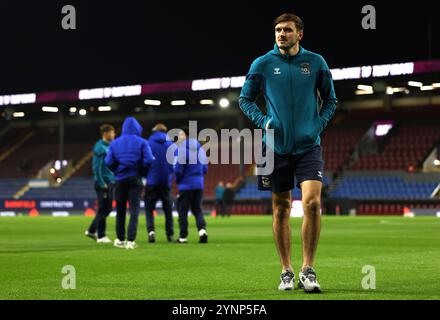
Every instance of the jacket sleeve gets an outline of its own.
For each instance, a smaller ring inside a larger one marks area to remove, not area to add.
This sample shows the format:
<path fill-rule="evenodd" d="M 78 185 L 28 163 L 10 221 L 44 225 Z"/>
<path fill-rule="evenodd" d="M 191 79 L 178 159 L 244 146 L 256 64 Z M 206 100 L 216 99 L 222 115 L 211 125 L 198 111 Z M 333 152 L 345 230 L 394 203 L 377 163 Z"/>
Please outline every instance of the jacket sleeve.
<path fill-rule="evenodd" d="M 203 175 L 205 175 L 207 173 L 208 169 L 208 161 L 206 155 L 205 149 L 201 146 L 200 145 L 199 150 L 200 155 L 199 158 L 202 165 Z"/>
<path fill-rule="evenodd" d="M 335 92 L 331 73 L 329 68 L 325 60 L 321 56 L 321 66 L 318 72 L 317 85 L 317 89 L 319 93 L 322 100 L 322 104 L 321 109 L 319 113 L 320 118 L 322 127 L 321 126 L 321 131 L 325 129 L 335 112 L 337 104 L 337 100 Z"/>
<path fill-rule="evenodd" d="M 98 147 L 94 151 L 94 155 L 96 158 L 96 162 L 94 167 L 93 165 L 93 170 L 96 182 L 100 187 L 104 187 L 106 184 L 102 174 L 103 164 L 104 166 L 104 160 L 106 156 L 104 151 L 103 149 Z"/>
<path fill-rule="evenodd" d="M 258 95 L 262 92 L 264 83 L 264 76 L 262 70 L 262 63 L 260 59 L 256 59 L 252 64 L 248 73 L 244 84 L 241 91 L 239 99 L 239 104 L 240 108 L 249 119 L 258 127 L 264 129 L 267 121 L 266 116 L 259 108 L 256 103 Z"/>
<path fill-rule="evenodd" d="M 115 172 L 119 164 L 116 160 L 114 153 L 113 146 L 111 143 L 108 151 L 104 161 L 106 166 L 112 171 Z"/>
<path fill-rule="evenodd" d="M 152 152 L 149 142 L 146 140 L 144 140 L 142 152 L 142 173 L 146 176 L 148 173 L 148 171 L 152 163 L 156 160 Z"/>
<path fill-rule="evenodd" d="M 185 168 L 185 165 L 178 162 L 176 163 L 174 174 L 175 172 L 175 179 L 177 184 L 179 184 L 183 176 Z"/>
<path fill-rule="evenodd" d="M 168 170 L 170 174 L 174 173 L 176 162 L 176 158 L 177 152 L 176 154 L 177 149 L 176 147 L 176 152 L 175 150 L 172 163 L 171 163 L 168 162 Z M 170 141 L 167 145 L 167 150 L 175 144 Z"/>
<path fill-rule="evenodd" d="M 185 169 L 186 164 L 184 163 L 183 158 L 181 155 L 179 158 L 179 151 L 181 152 L 185 152 L 185 149 L 180 146 L 178 146 L 178 147 L 175 151 L 175 160 L 176 160 L 174 168 L 174 172 L 176 183 L 179 184 L 184 175 Z"/>

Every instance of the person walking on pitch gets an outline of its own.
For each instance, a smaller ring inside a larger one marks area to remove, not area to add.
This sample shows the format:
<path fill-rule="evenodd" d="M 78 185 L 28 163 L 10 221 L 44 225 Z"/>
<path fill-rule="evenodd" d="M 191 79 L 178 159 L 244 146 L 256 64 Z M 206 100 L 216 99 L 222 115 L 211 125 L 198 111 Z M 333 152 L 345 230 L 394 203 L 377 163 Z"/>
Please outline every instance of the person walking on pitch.
<path fill-rule="evenodd" d="M 138 218 L 140 207 L 140 201 L 143 188 L 142 177 L 148 175 L 148 170 L 151 164 L 155 160 L 150 147 L 148 141 L 141 137 L 143 129 L 136 119 L 132 117 L 127 117 L 123 123 L 121 136 L 113 141 L 110 145 L 109 151 L 105 159 L 105 163 L 115 174 L 116 185 L 115 186 L 115 193 L 117 213 L 116 218 L 116 230 L 117 238 L 114 242 L 114 246 L 119 248 L 134 249 L 138 246 L 135 241 L 137 233 L 138 222 Z M 127 200 L 129 204 L 130 218 L 128 229 L 127 242 L 126 241 L 126 234 L 125 225 L 127 205 Z"/>
<path fill-rule="evenodd" d="M 85 235 L 97 241 L 97 243 L 111 243 L 111 241 L 106 235 L 106 220 L 112 209 L 112 204 L 114 196 L 114 173 L 105 165 L 104 161 L 109 148 L 110 143 L 115 139 L 115 130 L 113 126 L 108 124 L 104 124 L 100 128 L 101 139 L 94 145 L 92 165 L 95 183 L 94 187 L 97 195 L 97 203 L 98 207 L 96 215 Z"/>
<path fill-rule="evenodd" d="M 190 208 L 196 220 L 197 228 L 199 232 L 199 243 L 207 243 L 208 237 L 206 226 L 206 222 L 203 215 L 202 208 L 202 204 L 204 185 L 204 176 L 207 172 L 208 168 L 206 154 L 204 150 L 196 139 L 189 137 L 186 128 L 182 132 L 183 140 L 180 144 L 177 150 L 177 160 L 175 170 L 175 176 L 178 187 L 177 208 L 179 217 L 180 237 L 177 241 L 179 243 L 186 243 L 188 234 L 188 212 Z"/>
<path fill-rule="evenodd" d="M 274 25 L 275 44 L 273 50 L 255 60 L 251 66 L 240 95 L 239 104 L 242 110 L 257 127 L 268 130 L 273 129 L 273 139 L 272 148 L 268 141 L 263 151 L 270 147 L 274 153 L 274 171 L 269 175 L 258 175 L 258 186 L 260 190 L 270 190 L 272 194 L 273 222 L 273 233 L 281 264 L 280 290 L 293 290 L 295 277 L 291 261 L 291 232 L 289 220 L 292 202 L 291 191 L 295 187 L 294 178 L 301 190 L 304 215 L 302 226 L 302 244 L 303 260 L 299 275 L 298 286 L 306 292 L 321 292 L 314 265 L 321 225 L 320 204 L 323 175 L 323 167 L 322 150 L 320 144 L 320 135 L 326 127 L 335 112 L 337 101 L 330 71 L 323 57 L 302 47 L 299 43 L 303 36 L 303 21 L 295 14 L 287 13 L 276 18 Z M 259 93 L 264 93 L 267 113 L 262 113 L 255 102 Z M 319 99 L 322 103 L 318 104 Z"/>
<path fill-rule="evenodd" d="M 149 142 L 155 161 L 152 163 L 147 176 L 147 182 L 145 190 L 145 205 L 148 239 L 151 244 L 156 241 L 153 210 L 155 210 L 157 201 L 161 200 L 165 218 L 165 229 L 168 242 L 173 242 L 174 228 L 172 210 L 171 186 L 172 182 L 174 163 L 169 163 L 166 156 L 168 148 L 174 143 L 167 138 L 167 127 L 161 123 L 157 123 L 152 130 L 153 134 L 149 137 Z"/>

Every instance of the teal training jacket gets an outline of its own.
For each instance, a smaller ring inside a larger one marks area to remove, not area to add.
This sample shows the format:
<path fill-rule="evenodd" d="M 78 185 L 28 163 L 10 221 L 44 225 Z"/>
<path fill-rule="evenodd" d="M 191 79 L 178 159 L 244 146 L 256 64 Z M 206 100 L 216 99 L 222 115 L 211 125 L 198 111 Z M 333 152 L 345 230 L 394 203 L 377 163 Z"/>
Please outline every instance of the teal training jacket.
<path fill-rule="evenodd" d="M 274 152 L 281 155 L 288 154 L 300 154 L 315 146 L 320 144 L 320 135 L 334 114 L 337 102 L 333 82 L 329 68 L 322 56 L 300 47 L 298 54 L 294 56 L 285 55 L 281 54 L 276 43 L 274 49 L 254 61 L 251 66 L 240 95 L 239 102 L 240 108 L 257 127 L 264 129 L 268 122 L 268 128 L 274 129 Z M 263 114 L 256 104 L 256 100 L 260 93 L 264 93 L 267 115 Z"/>
<path fill-rule="evenodd" d="M 101 187 L 103 187 L 108 184 L 114 181 L 114 175 L 112 171 L 105 165 L 104 160 L 109 149 L 109 144 L 105 141 L 101 139 L 95 145 L 93 149 L 93 156 L 92 165 L 95 182 Z"/>

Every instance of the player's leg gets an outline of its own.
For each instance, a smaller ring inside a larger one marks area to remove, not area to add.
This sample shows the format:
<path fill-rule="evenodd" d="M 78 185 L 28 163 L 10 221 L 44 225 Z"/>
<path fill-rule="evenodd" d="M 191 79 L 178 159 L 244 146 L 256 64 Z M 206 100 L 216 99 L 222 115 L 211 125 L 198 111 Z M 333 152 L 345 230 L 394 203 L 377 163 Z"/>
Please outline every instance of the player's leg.
<path fill-rule="evenodd" d="M 167 239 L 169 242 L 173 241 L 174 231 L 174 225 L 172 211 L 172 206 L 171 191 L 169 187 L 167 186 L 162 186 L 160 190 L 160 196 L 162 201 L 164 214 L 165 216 L 165 229 L 167 237 Z"/>
<path fill-rule="evenodd" d="M 97 228 L 98 212 L 93 219 L 89 227 L 85 232 L 85 235 L 93 240 L 97 240 Z M 99 200 L 98 201 L 99 203 Z"/>
<path fill-rule="evenodd" d="M 127 249 L 135 249 L 137 246 L 135 242 L 137 233 L 138 226 L 138 222 L 140 207 L 140 202 L 143 188 L 142 181 L 140 177 L 130 178 L 130 184 L 128 194 L 128 198 L 130 214 L 130 219 L 128 228 L 127 245 Z"/>
<path fill-rule="evenodd" d="M 282 268 L 280 279 L 279 290 L 293 290 L 295 278 L 292 265 L 291 264 L 291 231 L 290 222 L 291 200 L 291 191 L 278 192 L 280 193 L 273 192 L 272 195 L 273 221 L 273 235 L 280 260 Z"/>
<path fill-rule="evenodd" d="M 302 267 L 299 276 L 299 287 L 304 289 L 306 293 L 321 292 L 321 289 L 317 279 L 316 273 L 313 267 L 319 239 L 321 227 L 320 202 L 320 198 L 322 183 L 319 181 L 308 180 L 301 183 L 301 188 L 303 197 L 302 201 L 304 210 L 304 214 L 302 228 L 302 238 L 303 260 Z"/>
<path fill-rule="evenodd" d="M 221 217 L 225 217 L 228 211 L 229 211 L 229 207 L 225 200 L 222 199 L 219 206 L 220 210 L 219 212 L 220 212 Z"/>
<path fill-rule="evenodd" d="M 101 193 L 100 189 L 95 182 L 95 190 L 97 195 L 98 209 L 97 213 L 93 219 L 89 227 L 85 232 L 85 235 L 90 238 L 94 240 L 97 240 L 97 226 L 98 216 L 101 199 Z"/>
<path fill-rule="evenodd" d="M 111 241 L 106 235 L 106 220 L 112 209 L 113 193 L 113 188 L 112 184 L 108 184 L 108 189 L 101 191 L 101 196 L 98 203 L 99 209 L 97 215 L 97 233 L 98 237 L 97 242 L 100 243 L 110 243 Z"/>
<path fill-rule="evenodd" d="M 96 214 L 91 223 L 89 227 L 85 232 L 85 235 L 93 240 L 97 240 L 97 214 Z"/>
<path fill-rule="evenodd" d="M 273 163 L 274 165 L 274 170 L 269 176 L 261 175 L 258 176 L 258 190 L 272 190 L 273 234 L 275 243 L 280 260 L 282 269 L 280 279 L 279 290 L 294 290 L 294 285 L 295 277 L 291 263 L 291 233 L 290 222 L 291 200 L 291 191 L 294 187 L 294 167 L 290 156 L 281 156 L 274 153 Z M 263 147 L 263 157 L 265 150 Z"/>
<path fill-rule="evenodd" d="M 158 195 L 157 186 L 146 186 L 145 191 L 144 201 L 145 203 L 146 221 L 147 227 L 148 241 L 151 243 L 155 242 L 155 236 L 154 217 L 153 212 L 155 209 L 158 198 Z"/>
<path fill-rule="evenodd" d="M 202 206 L 203 190 L 192 190 L 191 209 L 192 212 L 196 220 L 197 230 L 198 228 L 200 240 L 198 241 L 201 243 L 207 243 L 208 241 L 208 235 L 206 229 L 206 222 L 203 215 Z"/>
<path fill-rule="evenodd" d="M 290 222 L 291 200 L 291 193 L 292 192 L 288 191 L 277 193 L 273 192 L 272 195 L 273 223 L 273 234 L 276 246 L 280 260 L 282 269 L 282 273 L 288 270 L 293 270 L 291 263 L 291 233 Z"/>
<path fill-rule="evenodd" d="M 215 206 L 216 215 L 219 216 L 221 216 L 222 215 L 221 202 L 219 199 L 216 199 Z"/>
<path fill-rule="evenodd" d="M 299 276 L 299 281 L 298 286 L 308 293 L 315 292 L 321 292 L 320 286 L 317 280 L 316 272 L 313 268 L 320 234 L 321 226 L 320 202 L 322 185 L 323 169 L 322 150 L 320 146 L 317 146 L 299 157 L 296 161 L 296 166 L 295 168 L 298 181 L 298 185 L 302 191 L 302 201 L 304 212 L 302 227 L 302 238 L 303 260 L 302 267 Z"/>
<path fill-rule="evenodd" d="M 184 190 L 179 192 L 177 200 L 178 219 L 180 232 L 180 238 L 176 241 L 179 243 L 186 243 L 187 241 L 188 229 L 188 212 L 190 205 L 190 191 L 192 190 Z"/>
<path fill-rule="evenodd" d="M 310 180 L 301 182 L 302 198 L 302 202 L 304 210 L 304 214 L 302 226 L 302 236 L 303 258 L 302 268 L 309 267 L 313 267 L 315 257 L 321 228 L 320 200 L 322 184 L 320 181 Z"/>
<path fill-rule="evenodd" d="M 116 209 L 116 232 L 117 238 L 114 242 L 114 245 L 119 248 L 125 248 L 125 237 L 126 232 L 125 230 L 126 212 L 128 196 L 127 180 L 116 181 L 115 189 Z"/>

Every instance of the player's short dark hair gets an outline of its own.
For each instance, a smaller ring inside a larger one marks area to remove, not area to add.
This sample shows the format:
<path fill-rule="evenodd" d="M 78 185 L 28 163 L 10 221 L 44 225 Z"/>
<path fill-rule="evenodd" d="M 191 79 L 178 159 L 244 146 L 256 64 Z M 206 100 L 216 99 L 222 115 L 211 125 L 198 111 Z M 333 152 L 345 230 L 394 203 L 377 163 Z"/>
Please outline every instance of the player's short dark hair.
<path fill-rule="evenodd" d="M 298 31 L 303 31 L 304 27 L 304 24 L 301 18 L 298 16 L 294 14 L 290 13 L 283 13 L 274 20 L 274 27 L 278 24 L 284 22 L 289 22 L 289 21 L 294 23 Z"/>
<path fill-rule="evenodd" d="M 104 124 L 102 125 L 101 125 L 99 129 L 101 134 L 101 135 L 108 132 L 113 131 L 115 130 L 113 126 L 113 125 L 108 124 Z"/>

